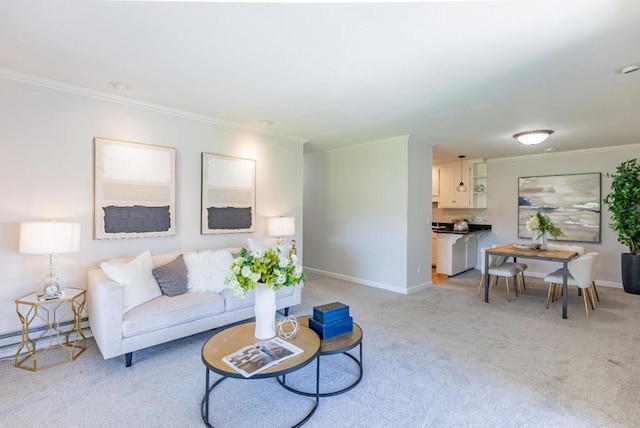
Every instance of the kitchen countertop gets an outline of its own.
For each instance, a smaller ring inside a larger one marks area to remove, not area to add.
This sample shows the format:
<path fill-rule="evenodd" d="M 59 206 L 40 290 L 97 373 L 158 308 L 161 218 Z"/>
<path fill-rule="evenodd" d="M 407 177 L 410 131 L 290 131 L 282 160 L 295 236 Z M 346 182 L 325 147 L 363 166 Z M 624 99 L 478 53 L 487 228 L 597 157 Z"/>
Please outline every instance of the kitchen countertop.
<path fill-rule="evenodd" d="M 437 223 L 432 225 L 432 231 L 436 233 L 447 234 L 460 234 L 462 235 L 467 234 L 480 233 L 484 232 L 491 231 L 491 225 L 483 224 L 469 224 L 469 230 L 465 231 L 453 231 L 453 223 Z"/>

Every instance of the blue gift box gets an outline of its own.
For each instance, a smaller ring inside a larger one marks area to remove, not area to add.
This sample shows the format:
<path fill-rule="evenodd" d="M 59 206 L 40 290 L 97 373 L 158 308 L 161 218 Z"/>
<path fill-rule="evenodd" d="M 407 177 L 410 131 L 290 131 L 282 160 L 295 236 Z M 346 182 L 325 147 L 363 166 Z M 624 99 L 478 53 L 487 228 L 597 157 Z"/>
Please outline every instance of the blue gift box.
<path fill-rule="evenodd" d="M 349 317 L 344 318 L 328 323 L 321 323 L 313 318 L 309 318 L 309 327 L 315 331 L 323 340 L 349 332 L 353 331 L 353 324 L 352 317 L 348 316 Z"/>
<path fill-rule="evenodd" d="M 331 303 L 319 306 L 313 308 L 313 319 L 319 323 L 327 324 L 339 320 L 344 319 L 349 317 L 349 306 L 339 302 Z"/>

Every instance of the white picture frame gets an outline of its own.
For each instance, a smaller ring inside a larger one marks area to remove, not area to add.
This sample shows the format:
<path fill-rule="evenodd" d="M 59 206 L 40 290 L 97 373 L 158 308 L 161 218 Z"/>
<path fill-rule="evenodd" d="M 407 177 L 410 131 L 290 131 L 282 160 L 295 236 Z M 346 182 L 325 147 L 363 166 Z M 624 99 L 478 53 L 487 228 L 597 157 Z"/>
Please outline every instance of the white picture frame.
<path fill-rule="evenodd" d="M 176 234 L 175 148 L 99 137 L 94 137 L 94 239 L 113 239 L 168 236 Z"/>

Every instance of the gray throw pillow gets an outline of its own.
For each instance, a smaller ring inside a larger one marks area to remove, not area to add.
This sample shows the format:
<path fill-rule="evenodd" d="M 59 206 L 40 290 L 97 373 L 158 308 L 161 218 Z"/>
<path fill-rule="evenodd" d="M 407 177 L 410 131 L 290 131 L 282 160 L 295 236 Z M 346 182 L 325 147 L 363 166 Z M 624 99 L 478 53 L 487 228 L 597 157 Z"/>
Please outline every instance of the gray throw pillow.
<path fill-rule="evenodd" d="M 153 269 L 152 272 L 161 289 L 162 293 L 170 297 L 181 295 L 187 292 L 188 274 L 187 268 L 181 253 L 179 256 L 169 263 Z"/>

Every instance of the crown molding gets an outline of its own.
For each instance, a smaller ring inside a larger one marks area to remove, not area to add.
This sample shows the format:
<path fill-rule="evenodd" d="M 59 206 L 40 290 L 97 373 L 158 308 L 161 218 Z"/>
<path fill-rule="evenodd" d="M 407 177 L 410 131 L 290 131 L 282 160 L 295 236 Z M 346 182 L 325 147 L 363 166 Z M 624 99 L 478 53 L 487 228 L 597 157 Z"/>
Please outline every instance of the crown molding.
<path fill-rule="evenodd" d="M 578 154 L 586 154 L 608 152 L 635 149 L 640 149 L 640 143 L 636 143 L 634 144 L 609 146 L 594 148 L 580 149 L 564 151 L 546 153 L 525 155 L 508 157 L 488 159 L 486 162 L 493 163 L 517 160 L 523 160 L 544 158 L 557 157 L 572 156 Z"/>
<path fill-rule="evenodd" d="M 327 150 L 315 152 L 304 154 L 304 156 L 308 156 L 324 154 L 338 152 L 342 152 L 362 149 L 368 146 L 390 144 L 404 143 L 408 143 L 411 135 L 403 135 L 401 136 L 393 137 L 385 139 L 377 140 L 363 143 L 359 143 L 343 147 Z"/>
<path fill-rule="evenodd" d="M 101 91 L 86 88 L 66 83 L 9 69 L 0 67 L 0 78 L 38 86 L 69 93 L 146 110 L 170 115 L 182 118 L 206 123 L 222 127 L 249 132 L 301 144 L 308 143 L 308 139 L 267 131 L 259 127 L 239 123 L 216 118 L 187 111 L 147 102 L 132 98 Z"/>

